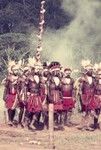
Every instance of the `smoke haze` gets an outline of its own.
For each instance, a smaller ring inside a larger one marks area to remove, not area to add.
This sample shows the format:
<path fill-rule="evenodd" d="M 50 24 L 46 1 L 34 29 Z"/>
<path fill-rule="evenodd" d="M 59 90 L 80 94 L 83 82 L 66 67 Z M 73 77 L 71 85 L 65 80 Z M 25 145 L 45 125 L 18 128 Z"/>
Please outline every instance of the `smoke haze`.
<path fill-rule="evenodd" d="M 43 57 L 50 61 L 55 60 L 56 60 L 60 61 L 63 66 L 69 66 L 75 68 L 80 64 L 81 59 L 90 59 L 95 62 L 96 61 L 100 61 L 101 51 L 101 0 L 63 0 L 63 2 L 62 6 L 64 10 L 68 12 L 72 15 L 74 16 L 74 18 L 71 22 L 70 25 L 66 26 L 63 28 L 59 30 L 53 30 L 47 29 L 44 34 L 43 45 L 43 49 L 42 54 L 43 52 Z M 34 32 L 31 36 L 31 48 L 34 40 L 34 46 L 37 42 L 37 39 L 35 38 L 35 34 Z M 99 56 L 98 54 L 99 52 Z"/>

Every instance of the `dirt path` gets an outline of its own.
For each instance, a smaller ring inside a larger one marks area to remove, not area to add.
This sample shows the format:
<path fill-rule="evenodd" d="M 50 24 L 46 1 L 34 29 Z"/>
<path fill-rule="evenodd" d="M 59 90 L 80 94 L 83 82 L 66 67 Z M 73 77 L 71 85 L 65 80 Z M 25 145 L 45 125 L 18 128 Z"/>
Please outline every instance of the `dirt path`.
<path fill-rule="evenodd" d="M 16 128 L 12 127 L 8 127 L 4 125 L 3 124 L 0 128 L 0 150 L 33 150 L 34 147 L 35 150 L 42 149 L 46 149 L 47 144 L 46 143 L 47 139 L 48 135 L 47 137 L 47 131 L 45 134 L 45 131 L 41 131 L 41 137 L 40 135 L 40 131 L 34 132 L 32 132 L 26 129 Z"/>
<path fill-rule="evenodd" d="M 33 132 L 29 131 L 26 129 L 21 129 L 4 126 L 2 125 L 0 128 L 0 150 L 49 150 L 49 135 L 47 130 L 41 131 L 37 131 Z M 75 128 L 77 127 L 72 127 L 70 128 L 66 127 L 64 131 L 55 131 L 54 134 L 54 142 L 56 150 L 101 150 L 101 131 L 97 130 L 93 132 L 84 131 L 80 131 Z"/>

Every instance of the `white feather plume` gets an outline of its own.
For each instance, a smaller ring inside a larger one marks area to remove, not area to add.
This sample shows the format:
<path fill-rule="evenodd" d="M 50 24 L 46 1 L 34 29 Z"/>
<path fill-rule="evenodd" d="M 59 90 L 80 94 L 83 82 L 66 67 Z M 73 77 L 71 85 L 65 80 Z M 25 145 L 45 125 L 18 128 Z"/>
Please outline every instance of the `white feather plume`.
<path fill-rule="evenodd" d="M 17 63 L 18 67 L 20 68 L 22 65 L 22 60 L 19 60 Z"/>
<path fill-rule="evenodd" d="M 83 60 L 81 61 L 81 65 L 85 68 L 87 66 L 91 64 L 91 62 L 88 58 L 88 60 Z"/>
<path fill-rule="evenodd" d="M 8 65 L 8 67 L 11 67 L 15 65 L 15 61 L 13 60 L 9 60 Z"/>
<path fill-rule="evenodd" d="M 36 62 L 35 58 L 33 57 L 29 57 L 28 60 L 28 66 L 33 67 L 34 67 L 34 66 Z"/>
<path fill-rule="evenodd" d="M 8 69 L 7 69 L 9 73 L 12 72 L 12 67 L 16 65 L 14 64 L 16 64 L 14 60 L 9 60 L 8 63 Z"/>
<path fill-rule="evenodd" d="M 99 66 L 99 64 L 95 63 L 93 68 L 95 69 L 93 70 L 98 70 Z"/>
<path fill-rule="evenodd" d="M 101 61 L 99 64 L 99 68 L 101 69 Z"/>

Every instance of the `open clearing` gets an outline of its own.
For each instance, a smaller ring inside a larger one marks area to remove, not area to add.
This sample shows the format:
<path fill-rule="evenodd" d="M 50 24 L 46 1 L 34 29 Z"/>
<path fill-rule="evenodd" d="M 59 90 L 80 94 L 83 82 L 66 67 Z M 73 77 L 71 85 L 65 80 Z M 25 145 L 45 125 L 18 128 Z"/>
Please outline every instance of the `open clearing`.
<path fill-rule="evenodd" d="M 32 132 L 27 129 L 23 129 L 11 127 L 7 127 L 4 123 L 4 114 L 3 116 L 4 105 L 2 100 L 2 96 L 3 90 L 4 89 L 0 88 L 0 116 L 1 120 L 0 127 L 0 150 L 49 150 L 49 134 L 48 130 L 38 131 L 36 131 Z M 64 131 L 55 131 L 54 134 L 54 139 L 55 149 L 58 150 L 101 150 L 101 132 L 100 130 L 92 131 L 94 132 L 84 131 L 80 131 L 75 127 L 66 127 Z M 78 114 L 74 114 L 73 119 L 73 121 L 77 123 L 78 122 L 80 121 L 80 117 Z M 39 146 L 38 144 L 39 142 Z"/>

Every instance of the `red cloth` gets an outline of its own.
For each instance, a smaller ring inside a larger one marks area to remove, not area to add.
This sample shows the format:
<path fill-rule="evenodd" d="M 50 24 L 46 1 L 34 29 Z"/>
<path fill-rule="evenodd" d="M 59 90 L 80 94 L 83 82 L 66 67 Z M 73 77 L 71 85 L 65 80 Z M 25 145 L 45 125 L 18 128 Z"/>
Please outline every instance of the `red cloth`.
<path fill-rule="evenodd" d="M 63 106 L 62 101 L 61 101 L 54 103 L 54 109 L 55 111 L 59 110 L 63 110 Z"/>
<path fill-rule="evenodd" d="M 63 110 L 67 110 L 72 109 L 75 107 L 75 100 L 71 97 L 67 97 L 63 98 Z"/>
<path fill-rule="evenodd" d="M 43 102 L 45 100 L 46 96 L 45 92 L 45 88 L 42 88 L 40 91 L 41 101 Z"/>
<path fill-rule="evenodd" d="M 62 93 L 63 97 L 72 97 L 72 93 L 71 90 L 67 90 L 69 91 L 63 91 Z"/>
<path fill-rule="evenodd" d="M 49 97 L 49 99 L 53 102 L 54 106 L 54 111 L 63 110 L 63 106 L 61 98 L 61 94 L 59 90 L 51 90 Z"/>
<path fill-rule="evenodd" d="M 27 109 L 29 112 L 40 112 L 42 109 L 42 104 L 41 97 L 37 95 L 32 94 L 34 95 L 29 96 L 28 100 Z"/>
<path fill-rule="evenodd" d="M 99 104 L 99 102 L 98 98 L 95 98 L 95 96 L 88 94 L 83 94 L 82 97 L 83 111 L 90 110 L 96 110 L 94 109 L 98 108 Z"/>
<path fill-rule="evenodd" d="M 8 94 L 6 98 L 6 103 L 5 104 L 7 109 L 12 109 L 14 103 L 16 99 L 16 94 Z"/>
<path fill-rule="evenodd" d="M 95 95 L 94 98 L 94 107 L 97 108 L 101 108 L 101 95 Z"/>

